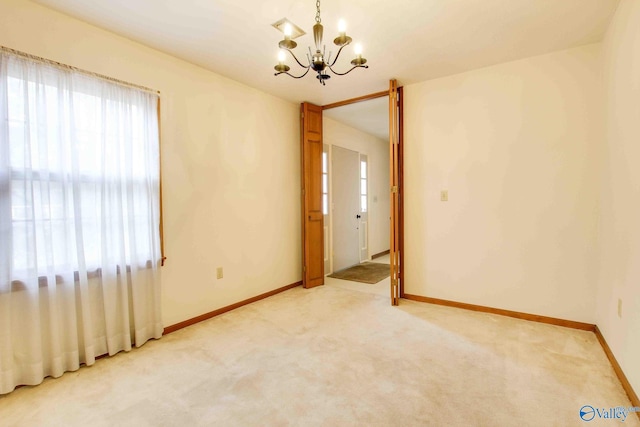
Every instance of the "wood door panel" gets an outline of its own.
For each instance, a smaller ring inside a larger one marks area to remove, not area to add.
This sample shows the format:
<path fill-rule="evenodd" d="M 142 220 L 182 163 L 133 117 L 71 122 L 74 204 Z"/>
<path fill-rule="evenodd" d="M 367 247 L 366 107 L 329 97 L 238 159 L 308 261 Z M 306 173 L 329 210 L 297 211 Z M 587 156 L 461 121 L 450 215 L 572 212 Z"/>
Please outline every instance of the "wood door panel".
<path fill-rule="evenodd" d="M 308 132 L 314 134 L 319 135 L 321 138 L 322 132 L 322 113 L 318 114 L 311 114 L 308 119 Z"/>
<path fill-rule="evenodd" d="M 324 284 L 324 221 L 322 209 L 322 154 L 323 150 L 322 135 L 322 108 L 308 103 L 302 103 L 301 108 L 301 121 L 302 195 L 302 234 L 303 264 L 303 287 L 310 288 Z"/>
<path fill-rule="evenodd" d="M 321 140 L 309 140 L 309 147 L 310 153 L 309 158 L 309 186 L 308 190 L 310 194 L 309 201 L 309 212 L 315 215 L 319 213 L 322 217 L 322 159 L 323 145 Z"/>
<path fill-rule="evenodd" d="M 324 248 L 323 242 L 324 236 L 324 227 L 322 217 L 318 218 L 320 219 L 312 220 L 308 229 L 308 237 L 310 241 L 309 250 L 309 257 L 313 260 L 322 260 L 323 262 L 310 262 L 307 267 L 308 277 L 311 283 L 315 283 L 324 279 Z"/>

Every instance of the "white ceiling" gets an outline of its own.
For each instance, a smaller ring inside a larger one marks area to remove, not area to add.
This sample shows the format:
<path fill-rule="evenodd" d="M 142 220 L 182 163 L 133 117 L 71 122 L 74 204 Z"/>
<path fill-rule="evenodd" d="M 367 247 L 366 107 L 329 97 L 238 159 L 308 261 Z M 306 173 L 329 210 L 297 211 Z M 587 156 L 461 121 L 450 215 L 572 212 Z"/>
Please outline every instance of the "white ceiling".
<path fill-rule="evenodd" d="M 375 136 L 380 139 L 388 140 L 389 136 L 389 96 L 383 97 L 356 103 L 334 108 L 323 110 L 323 115 L 350 126 Z"/>
<path fill-rule="evenodd" d="M 347 76 L 331 78 L 323 88 L 310 72 L 304 79 L 296 80 L 284 75 L 275 77 L 273 68 L 277 62 L 278 42 L 283 35 L 270 25 L 285 16 L 306 31 L 306 35 L 299 38 L 296 52 L 302 59 L 313 42 L 311 31 L 315 15 L 315 0 L 32 0 L 39 3 L 277 96 L 295 102 L 307 101 L 322 105 L 388 89 L 389 78 L 397 78 L 401 86 L 505 62 L 600 41 L 619 0 L 324 0 L 321 7 L 327 51 L 337 52 L 331 40 L 337 35 L 337 22 L 341 17 L 347 21 L 347 34 L 363 45 L 370 69 L 357 69 Z M 353 50 L 347 47 L 337 68 L 342 71 L 348 69 Z M 292 71 L 297 72 L 295 65 L 289 60 Z"/>

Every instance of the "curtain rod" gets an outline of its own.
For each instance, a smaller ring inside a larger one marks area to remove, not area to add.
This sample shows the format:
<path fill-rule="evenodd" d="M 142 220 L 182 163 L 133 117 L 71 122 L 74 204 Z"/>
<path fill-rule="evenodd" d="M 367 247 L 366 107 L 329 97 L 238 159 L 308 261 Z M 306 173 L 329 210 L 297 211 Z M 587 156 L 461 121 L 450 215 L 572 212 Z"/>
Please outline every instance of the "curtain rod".
<path fill-rule="evenodd" d="M 5 52 L 28 59 L 57 67 L 59 68 L 76 72 L 86 75 L 99 78 L 119 85 L 137 89 L 160 96 L 160 91 L 143 86 L 127 82 L 101 74 L 85 70 L 69 65 L 37 56 L 0 45 L 0 52 Z"/>

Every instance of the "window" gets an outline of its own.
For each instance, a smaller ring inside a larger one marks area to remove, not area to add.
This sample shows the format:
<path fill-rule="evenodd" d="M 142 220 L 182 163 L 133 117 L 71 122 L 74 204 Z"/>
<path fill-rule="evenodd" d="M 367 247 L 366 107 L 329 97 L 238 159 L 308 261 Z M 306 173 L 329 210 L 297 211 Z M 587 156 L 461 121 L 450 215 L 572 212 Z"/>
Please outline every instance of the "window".
<path fill-rule="evenodd" d="M 154 93 L 0 47 L 0 311 L 3 315 L 0 332 L 0 362 L 4 375 L 0 375 L 0 394 L 9 392 L 20 384 L 37 384 L 46 376 L 60 376 L 65 371 L 78 369 L 80 363 L 93 364 L 98 355 L 128 350 L 162 334 L 161 299 L 157 267 L 161 259 L 159 188 L 159 135 L 157 111 L 158 95 Z"/>
<path fill-rule="evenodd" d="M 325 151 L 323 151 L 322 156 L 322 207 L 323 215 L 329 215 L 328 186 L 328 153 Z"/>
<path fill-rule="evenodd" d="M 0 210 L 11 219 L 10 230 L 2 229 L 2 253 L 9 256 L 10 280 L 24 280 L 28 277 L 58 274 L 65 270 L 95 270 L 102 268 L 144 263 L 158 259 L 159 235 L 159 149 L 157 115 L 157 95 L 117 85 L 108 81 L 20 58 L 3 56 L 0 94 L 0 111 L 7 120 L 3 122 L 0 161 Z"/>
<path fill-rule="evenodd" d="M 367 161 L 365 156 L 361 156 L 360 165 L 360 209 L 362 213 L 367 212 L 367 198 L 368 200 L 367 193 Z"/>

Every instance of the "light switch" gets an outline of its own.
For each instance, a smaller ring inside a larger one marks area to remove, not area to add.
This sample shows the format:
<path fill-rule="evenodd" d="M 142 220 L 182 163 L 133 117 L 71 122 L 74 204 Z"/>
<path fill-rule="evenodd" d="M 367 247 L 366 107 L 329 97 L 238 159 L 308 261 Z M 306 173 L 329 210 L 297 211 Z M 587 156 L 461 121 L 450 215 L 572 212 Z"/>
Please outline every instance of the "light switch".
<path fill-rule="evenodd" d="M 618 317 L 621 318 L 622 318 L 622 299 L 618 299 Z"/>

